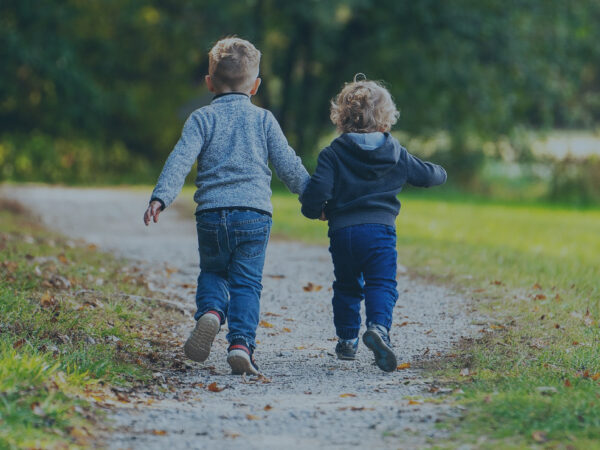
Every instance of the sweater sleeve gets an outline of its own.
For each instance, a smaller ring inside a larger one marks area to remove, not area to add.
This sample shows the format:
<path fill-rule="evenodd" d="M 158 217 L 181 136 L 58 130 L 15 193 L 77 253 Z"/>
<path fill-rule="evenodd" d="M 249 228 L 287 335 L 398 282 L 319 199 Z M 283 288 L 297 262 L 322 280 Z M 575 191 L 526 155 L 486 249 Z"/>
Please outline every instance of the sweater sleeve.
<path fill-rule="evenodd" d="M 152 193 L 151 200 L 156 200 L 162 203 L 163 209 L 169 206 L 175 199 L 181 190 L 186 178 L 199 154 L 202 148 L 204 141 L 204 137 L 201 120 L 198 113 L 193 113 L 185 122 L 181 136 L 179 140 L 170 154 L 166 161 L 155 188 Z"/>
<path fill-rule="evenodd" d="M 307 186 L 300 198 L 302 205 L 301 211 L 307 218 L 316 219 L 320 217 L 327 201 L 333 198 L 333 194 L 335 181 L 335 165 L 330 156 L 327 152 L 322 151 L 319 155 L 316 169 Z"/>
<path fill-rule="evenodd" d="M 271 112 L 267 111 L 265 122 L 265 130 L 269 159 L 273 166 L 277 177 L 282 180 L 289 190 L 296 194 L 301 194 L 310 178 L 300 158 L 289 145 L 278 123 Z"/>
<path fill-rule="evenodd" d="M 425 162 L 406 151 L 407 182 L 412 185 L 418 187 L 429 187 L 443 184 L 446 182 L 447 176 L 446 172 L 443 167 L 429 162 Z"/>

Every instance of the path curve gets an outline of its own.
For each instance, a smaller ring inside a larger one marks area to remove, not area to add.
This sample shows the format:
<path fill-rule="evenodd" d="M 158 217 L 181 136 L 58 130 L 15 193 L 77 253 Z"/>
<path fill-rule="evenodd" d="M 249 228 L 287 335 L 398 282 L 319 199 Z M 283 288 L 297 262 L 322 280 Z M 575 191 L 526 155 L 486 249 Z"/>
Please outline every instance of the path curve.
<path fill-rule="evenodd" d="M 205 364 L 194 364 L 185 372 L 164 373 L 166 384 L 176 380 L 177 390 L 151 405 L 117 410 L 112 416 L 117 430 L 108 444 L 112 448 L 158 449 L 213 448 L 225 449 L 338 448 L 420 448 L 427 445 L 428 439 L 443 433 L 434 427 L 436 420 L 452 412 L 450 405 L 429 403 L 409 406 L 407 396 L 427 396 L 431 381 L 424 379 L 420 371 L 413 368 L 386 375 L 373 364 L 371 353 L 361 344 L 356 362 L 338 361 L 333 353 L 335 335 L 330 304 L 332 273 L 332 264 L 326 248 L 293 242 L 271 241 L 268 246 L 260 317 L 274 326 L 258 329 L 256 361 L 271 383 L 245 383 L 238 377 L 230 375 L 226 360 L 226 327 L 217 337 L 212 353 Z M 160 275 L 154 277 L 154 288 L 189 307 L 193 306 L 193 295 L 188 284 L 195 284 L 198 268 L 197 241 L 192 213 L 188 212 L 181 201 L 163 213 L 157 226 L 144 227 L 141 220 L 148 198 L 148 192 L 123 189 L 86 189 L 5 185 L 0 188 L 0 196 L 16 199 L 38 214 L 45 225 L 73 238 L 81 238 L 160 274 L 155 268 L 168 266 L 177 270 L 172 276 Z M 399 295 L 391 335 L 400 362 L 417 363 L 425 354 L 431 356 L 447 351 L 458 340 L 473 333 L 466 300 L 444 287 L 431 285 L 399 273 Z M 205 386 L 213 382 L 228 388 L 216 393 L 197 387 L 199 382 Z M 184 340 L 194 323 L 189 318 L 178 332 Z M 307 292 L 302 288 L 310 282 L 324 287 L 318 291 Z M 165 430 L 165 435 L 155 435 L 150 430 Z"/>

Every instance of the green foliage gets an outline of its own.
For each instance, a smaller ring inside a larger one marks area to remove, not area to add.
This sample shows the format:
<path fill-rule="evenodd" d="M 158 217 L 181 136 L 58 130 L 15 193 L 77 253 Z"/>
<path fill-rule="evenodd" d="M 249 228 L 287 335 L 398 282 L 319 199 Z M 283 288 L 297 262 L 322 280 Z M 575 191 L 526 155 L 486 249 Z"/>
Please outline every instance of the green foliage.
<path fill-rule="evenodd" d="M 63 139 L 83 138 L 99 143 L 98 152 L 108 152 L 116 141 L 135 153 L 162 160 L 177 138 L 185 115 L 211 98 L 199 84 L 207 68 L 207 51 L 216 38 L 234 33 L 254 41 L 263 53 L 261 72 L 264 82 L 256 102 L 275 111 L 293 145 L 304 155 L 315 154 L 318 139 L 332 129 L 328 119 L 328 102 L 357 71 L 387 82 L 402 112 L 400 128 L 413 134 L 428 135 L 444 130 L 449 132 L 450 163 L 465 180 L 479 166 L 478 149 L 469 145 L 468 136 L 499 137 L 518 125 L 536 128 L 559 127 L 592 127 L 600 119 L 599 68 L 600 54 L 599 3 L 594 0 L 563 2 L 559 0 L 536 1 L 464 0 L 451 1 L 346 0 L 293 2 L 278 0 L 252 0 L 241 2 L 175 0 L 170 2 L 127 0 L 67 1 L 48 3 L 25 0 L 6 0 L 0 7 L 0 134 L 38 132 Z"/>
<path fill-rule="evenodd" d="M 81 139 L 72 139 L 54 138 L 45 134 L 33 133 L 27 136 L 6 136 L 0 142 L 0 179 L 19 181 L 39 181 L 53 183 L 83 183 L 87 184 L 102 183 L 132 183 L 146 181 L 153 177 L 149 162 L 144 158 L 131 153 L 123 144 L 116 142 L 104 145 Z"/>
<path fill-rule="evenodd" d="M 548 196 L 551 200 L 567 201 L 573 204 L 600 204 L 600 159 L 597 155 L 584 159 L 568 158 L 554 162 L 550 188 Z"/>
<path fill-rule="evenodd" d="M 50 448 L 59 443 L 64 443 L 64 431 L 70 427 L 79 426 L 86 423 L 76 411 L 87 409 L 85 402 L 76 400 L 58 387 L 72 391 L 83 388 L 89 381 L 84 373 L 76 371 L 62 372 L 51 355 L 38 353 L 25 349 L 17 352 L 3 339 L 0 344 L 0 448 Z"/>

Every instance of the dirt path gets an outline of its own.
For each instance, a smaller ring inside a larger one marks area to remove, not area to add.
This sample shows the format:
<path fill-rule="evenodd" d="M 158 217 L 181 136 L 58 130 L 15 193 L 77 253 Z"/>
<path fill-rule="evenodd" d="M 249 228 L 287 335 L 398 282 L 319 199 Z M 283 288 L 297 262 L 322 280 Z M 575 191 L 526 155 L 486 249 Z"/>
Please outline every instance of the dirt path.
<path fill-rule="evenodd" d="M 230 375 L 226 360 L 226 329 L 219 334 L 206 364 L 190 364 L 188 371 L 156 374 L 165 378 L 164 384 L 178 386 L 175 391 L 160 395 L 153 404 L 118 410 L 111 416 L 117 430 L 109 444 L 111 448 L 161 449 L 206 448 L 232 449 L 239 448 L 416 448 L 426 446 L 428 437 L 441 435 L 434 425 L 436 420 L 453 412 L 449 406 L 430 403 L 409 406 L 407 396 L 432 396 L 428 391 L 433 380 L 427 380 L 414 368 L 385 375 L 373 364 L 370 352 L 361 344 L 357 362 L 338 361 L 333 355 L 334 337 L 329 287 L 332 280 L 332 267 L 327 248 L 274 240 L 268 247 L 260 318 L 272 324 L 272 328 L 259 327 L 256 360 L 270 383 L 255 382 Z M 49 188 L 44 186 L 0 187 L 0 195 L 18 200 L 38 213 L 46 225 L 74 238 L 82 238 L 102 248 L 133 260 L 153 274 L 154 288 L 169 298 L 193 307 L 194 297 L 190 284 L 195 285 L 198 267 L 197 242 L 192 214 L 182 214 L 182 205 L 165 211 L 158 226 L 144 227 L 141 220 L 148 193 L 134 190 Z M 425 355 L 431 356 L 448 350 L 456 340 L 473 332 L 466 301 L 443 287 L 425 284 L 400 273 L 398 280 L 400 296 L 395 312 L 392 337 L 400 362 L 410 362 L 414 366 Z M 193 319 L 187 319 L 178 331 L 183 341 L 193 326 Z M 212 393 L 204 388 L 214 382 L 225 390 Z M 310 282 L 324 288 L 307 292 L 302 288 Z"/>

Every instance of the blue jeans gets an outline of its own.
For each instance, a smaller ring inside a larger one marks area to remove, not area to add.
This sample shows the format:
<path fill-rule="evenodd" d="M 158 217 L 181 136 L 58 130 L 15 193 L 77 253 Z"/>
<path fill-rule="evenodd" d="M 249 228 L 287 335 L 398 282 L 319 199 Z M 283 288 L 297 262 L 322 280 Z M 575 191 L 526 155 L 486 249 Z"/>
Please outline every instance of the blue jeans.
<path fill-rule="evenodd" d="M 272 221 L 269 215 L 247 210 L 226 209 L 214 212 L 200 212 L 196 216 L 200 258 L 200 271 L 196 295 L 197 311 L 195 315 L 196 321 L 207 311 L 213 310 L 221 313 L 222 325 L 227 319 L 229 326 L 228 341 L 238 338 L 244 339 L 249 347 L 254 348 L 256 331 L 259 320 L 260 298 L 262 287 L 261 281 L 266 249 Z"/>
<path fill-rule="evenodd" d="M 333 303 L 334 323 L 338 337 L 345 339 L 352 339 L 358 337 L 361 321 L 360 311 L 361 301 L 365 299 L 365 304 L 367 324 L 372 323 L 381 325 L 389 329 L 392 322 L 392 313 L 398 296 L 396 285 L 397 257 L 395 228 L 381 224 L 362 224 L 343 228 L 330 232 L 330 251 L 333 259 L 335 279 L 333 286 Z"/>

